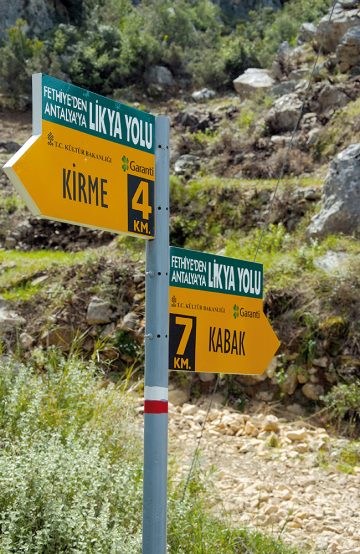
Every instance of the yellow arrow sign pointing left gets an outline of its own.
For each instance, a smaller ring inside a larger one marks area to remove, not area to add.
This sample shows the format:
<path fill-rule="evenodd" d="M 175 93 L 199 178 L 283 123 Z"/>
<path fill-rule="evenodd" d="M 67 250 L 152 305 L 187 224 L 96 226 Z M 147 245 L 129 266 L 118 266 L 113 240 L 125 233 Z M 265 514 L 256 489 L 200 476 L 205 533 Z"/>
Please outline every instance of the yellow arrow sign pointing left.
<path fill-rule="evenodd" d="M 117 232 L 127 232 L 144 235 L 147 239 L 154 235 L 149 224 L 149 217 L 153 212 L 154 182 L 135 169 L 152 166 L 154 155 L 139 151 L 134 154 L 133 149 L 67 128 L 52 122 L 43 121 L 42 135 L 32 136 L 5 166 L 4 170 L 34 215 L 39 215 L 46 218 Z M 138 221 L 133 229 L 129 229 L 128 210 L 129 205 L 138 209 Z M 123 156 L 130 160 L 136 159 L 131 174 L 122 170 L 121 160 Z"/>
<path fill-rule="evenodd" d="M 47 76 L 33 75 L 33 106 L 34 134 L 3 168 L 33 214 L 45 218 L 116 232 L 123 232 L 152 239 L 155 235 L 154 182 L 155 156 L 145 130 L 150 128 L 152 121 L 150 114 L 145 114 L 116 102 Z"/>

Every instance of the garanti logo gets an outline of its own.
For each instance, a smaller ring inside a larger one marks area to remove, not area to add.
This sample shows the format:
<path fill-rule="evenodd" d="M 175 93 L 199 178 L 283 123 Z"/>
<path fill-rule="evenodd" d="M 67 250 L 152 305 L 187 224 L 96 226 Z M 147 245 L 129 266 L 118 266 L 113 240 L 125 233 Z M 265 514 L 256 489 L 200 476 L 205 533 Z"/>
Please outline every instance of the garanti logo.
<path fill-rule="evenodd" d="M 54 146 L 54 138 L 55 138 L 53 134 L 51 133 L 53 132 L 49 132 L 47 136 L 48 141 L 48 145 L 50 146 Z"/>
<path fill-rule="evenodd" d="M 127 172 L 129 167 L 129 160 L 124 154 L 121 159 L 122 163 L 122 170 L 125 172 Z"/>
<path fill-rule="evenodd" d="M 152 177 L 154 177 L 154 167 L 147 167 L 139 164 L 134 160 L 129 160 L 124 154 L 121 159 L 122 165 L 122 169 L 124 172 L 128 172 L 129 170 L 132 172 Z"/>
<path fill-rule="evenodd" d="M 235 304 L 233 307 L 233 315 L 234 319 L 237 319 L 238 318 L 240 314 L 239 313 L 239 306 Z"/>

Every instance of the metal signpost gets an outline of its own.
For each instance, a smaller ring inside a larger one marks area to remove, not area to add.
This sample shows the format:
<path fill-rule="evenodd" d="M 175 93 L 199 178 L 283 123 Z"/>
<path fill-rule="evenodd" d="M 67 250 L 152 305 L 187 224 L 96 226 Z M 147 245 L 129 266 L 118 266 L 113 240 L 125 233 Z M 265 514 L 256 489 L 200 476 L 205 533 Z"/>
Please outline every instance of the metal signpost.
<path fill-rule="evenodd" d="M 235 373 L 242 374 L 262 374 L 277 350 L 280 344 L 262 309 L 263 285 L 263 268 L 261 264 L 179 248 L 170 247 L 170 269 L 169 310 L 170 320 L 169 369 L 202 372 Z"/>
<path fill-rule="evenodd" d="M 145 342 L 145 380 L 144 409 L 144 484 L 143 507 L 143 554 L 165 554 L 167 549 L 166 537 L 167 487 L 168 387 L 168 319 L 169 243 L 169 121 L 167 117 L 158 116 L 156 120 L 156 199 L 155 206 L 157 227 L 155 240 L 147 242 L 146 261 L 146 319 Z"/>

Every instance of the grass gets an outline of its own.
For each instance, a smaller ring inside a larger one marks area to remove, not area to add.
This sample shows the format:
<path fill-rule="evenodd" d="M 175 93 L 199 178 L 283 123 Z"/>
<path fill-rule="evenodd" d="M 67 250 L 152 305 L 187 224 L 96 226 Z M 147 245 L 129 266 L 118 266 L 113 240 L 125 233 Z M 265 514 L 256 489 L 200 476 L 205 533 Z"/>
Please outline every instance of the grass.
<path fill-rule="evenodd" d="M 335 469 L 341 473 L 350 474 L 354 474 L 356 468 L 360 468 L 360 441 L 349 441 L 340 451 L 321 451 L 318 455 L 318 462 L 321 467 L 326 470 L 331 470 Z"/>
<path fill-rule="evenodd" d="M 255 245 L 257 229 L 261 215 L 255 215 L 265 210 L 269 204 L 276 180 L 263 180 L 226 179 L 208 176 L 204 176 L 185 182 L 180 177 L 172 177 L 170 194 L 171 200 L 170 239 L 172 245 L 197 249 L 217 251 L 221 249 L 235 250 L 237 243 L 244 254 L 242 258 L 249 257 L 252 249 L 249 240 Z M 287 191 L 299 186 L 320 185 L 320 176 L 306 179 L 294 178 L 281 180 L 280 191 Z M 235 249 L 227 246 L 233 242 Z"/>
<path fill-rule="evenodd" d="M 43 250 L 39 251 L 23 252 L 15 250 L 0 250 L 0 294 L 6 299 L 11 300 L 26 301 L 39 292 L 41 286 L 33 282 L 39 274 L 48 273 L 55 269 L 66 268 L 80 262 L 85 262 L 92 259 L 96 254 L 90 251 L 85 251 L 77 253 L 72 253 Z"/>
<path fill-rule="evenodd" d="M 12 195 L 4 195 L 4 194 L 0 192 L 0 210 L 4 210 L 6 213 L 10 215 L 16 211 L 23 208 L 25 205 L 21 198 L 17 195 L 16 194 Z"/>
<path fill-rule="evenodd" d="M 6 300 L 13 301 L 20 301 L 24 302 L 30 300 L 34 296 L 40 291 L 40 286 L 36 285 L 31 285 L 33 284 L 27 282 L 14 287 L 7 291 L 4 291 L 1 296 Z"/>
<path fill-rule="evenodd" d="M 0 497 L 1 522 L 0 547 L 1 554 L 20 553 L 39 554 L 44 552 L 98 554 L 138 554 L 141 548 L 142 478 L 139 424 L 135 423 L 134 398 L 122 383 L 115 384 L 107 381 L 94 363 L 85 363 L 75 356 L 65 359 L 55 350 L 44 351 L 36 350 L 26 365 L 10 359 L 0 361 Z M 258 554 L 294 554 L 295 550 L 285 546 L 280 542 L 256 532 L 230 528 L 225 521 L 220 521 L 210 516 L 207 511 L 206 483 L 201 474 L 196 474 L 190 483 L 186 497 L 182 502 L 183 485 L 169 484 L 168 517 L 168 552 L 175 554 L 251 553 Z"/>
<path fill-rule="evenodd" d="M 338 236 L 331 235 L 322 240 L 311 241 L 305 242 L 303 238 L 304 228 L 307 222 L 303 222 L 295 232 L 289 234 L 282 224 L 269 224 L 265 229 L 261 228 L 251 230 L 246 236 L 239 233 L 230 239 L 226 240 L 225 253 L 229 256 L 250 260 L 254 260 L 257 251 L 256 260 L 264 265 L 264 272 L 266 270 L 268 286 L 288 287 L 290 283 L 294 283 L 299 277 L 308 279 L 311 286 L 315 286 L 324 280 L 337 280 L 338 276 L 329 277 L 320 269 L 315 268 L 314 261 L 330 251 L 344 252 L 350 255 L 347 264 L 351 270 L 351 265 L 356 259 L 360 253 L 360 246 L 359 241 L 352 237 Z"/>

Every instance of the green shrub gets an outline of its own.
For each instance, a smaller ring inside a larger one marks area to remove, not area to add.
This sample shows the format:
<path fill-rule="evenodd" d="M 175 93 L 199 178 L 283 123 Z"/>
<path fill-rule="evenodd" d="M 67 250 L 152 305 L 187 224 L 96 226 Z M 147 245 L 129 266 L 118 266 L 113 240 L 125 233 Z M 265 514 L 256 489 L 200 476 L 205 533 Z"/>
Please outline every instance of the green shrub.
<path fill-rule="evenodd" d="M 29 554 L 75 552 L 84 553 L 118 553 L 129 554 L 138 552 L 140 543 L 141 492 L 141 469 L 138 464 L 124 463 L 123 459 L 113 464 L 108 457 L 101 452 L 94 436 L 92 441 L 75 440 L 69 436 L 65 441 L 57 435 L 37 434 L 3 450 L 0 456 L 0 501 L 1 523 L 0 551 L 5 554 L 12 552 Z"/>
<path fill-rule="evenodd" d="M 123 21 L 121 26 L 122 48 L 120 63 L 124 71 L 126 71 L 131 82 L 142 80 L 144 71 L 150 66 L 156 64 L 161 64 L 170 68 L 175 75 L 191 74 L 195 83 L 204 82 L 204 79 L 215 80 L 221 75 L 222 65 L 217 59 L 216 50 L 220 37 L 220 24 L 218 18 L 218 8 L 208 0 L 202 0 L 192 3 L 181 0 L 175 3 L 168 0 L 159 0 L 151 1 L 147 0 L 139 4 Z M 213 59 L 211 64 L 211 55 Z"/>
<path fill-rule="evenodd" d="M 36 38 L 28 38 L 26 35 L 26 20 L 18 19 L 15 25 L 8 30 L 8 40 L 0 49 L 0 92 L 6 96 L 6 106 L 13 108 L 20 107 L 24 107 L 30 103 L 31 91 L 31 77 L 32 73 L 46 70 L 48 66 L 48 61 L 46 56 L 44 43 Z"/>
<path fill-rule="evenodd" d="M 128 418 L 133 409 L 133 400 L 122 392 L 121 386 L 110 383 L 104 388 L 101 380 L 102 374 L 93 362 L 86 363 L 75 357 L 66 360 L 55 350 L 43 351 L 35 349 L 32 361 L 26 365 L 13 361 L 0 362 L 0 436 L 1 440 L 10 442 L 35 436 L 37 432 L 44 433 L 54 433 L 65 441 L 70 436 L 75 437 L 86 436 L 90 438 L 95 430 L 99 446 L 110 456 L 115 458 L 123 455 L 126 448 L 127 457 L 134 457 L 136 453 L 136 439 L 126 444 L 129 429 Z"/>
<path fill-rule="evenodd" d="M 60 24 L 55 31 L 51 59 L 50 71 L 55 74 L 66 74 L 70 80 L 78 85 L 96 92 L 107 94 L 111 93 L 114 88 L 122 85 L 122 74 L 119 59 L 121 44 L 120 32 L 114 26 L 100 25 L 96 28 L 91 28 L 83 30 L 71 25 Z"/>
<path fill-rule="evenodd" d="M 267 8 L 250 13 L 250 18 L 248 22 L 240 23 L 237 28 L 233 33 L 235 45 L 241 36 L 244 51 L 251 55 L 256 54 L 256 58 L 262 67 L 266 67 L 270 66 L 279 47 L 282 42 L 287 41 L 293 46 L 296 44 L 296 39 L 301 23 L 307 21 L 311 22 L 316 21 L 326 13 L 331 5 L 331 0 L 291 0 L 285 3 L 283 9 L 278 11 Z"/>
<path fill-rule="evenodd" d="M 327 408 L 330 419 L 340 427 L 346 427 L 349 432 L 353 432 L 355 428 L 360 422 L 360 380 L 356 380 L 352 383 L 342 383 L 335 386 L 323 398 L 324 403 Z"/>

